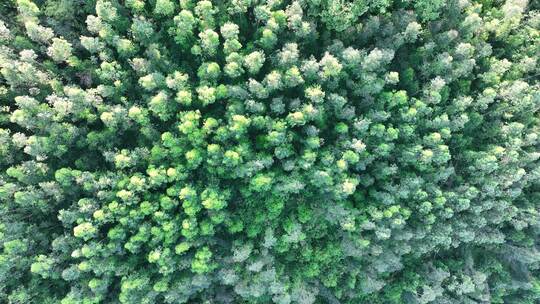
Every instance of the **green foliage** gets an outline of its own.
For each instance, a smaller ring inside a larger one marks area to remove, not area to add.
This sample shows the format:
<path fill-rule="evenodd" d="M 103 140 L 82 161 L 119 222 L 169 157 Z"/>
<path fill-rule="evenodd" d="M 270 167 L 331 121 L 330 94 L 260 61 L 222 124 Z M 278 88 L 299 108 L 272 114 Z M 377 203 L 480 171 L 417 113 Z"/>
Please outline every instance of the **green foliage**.
<path fill-rule="evenodd" d="M 0 303 L 282 303 L 538 303 L 540 299 L 540 64 L 540 11 L 534 0 L 448 0 L 285 0 L 281 1 L 103 0 L 15 0 L 0 3 Z"/>

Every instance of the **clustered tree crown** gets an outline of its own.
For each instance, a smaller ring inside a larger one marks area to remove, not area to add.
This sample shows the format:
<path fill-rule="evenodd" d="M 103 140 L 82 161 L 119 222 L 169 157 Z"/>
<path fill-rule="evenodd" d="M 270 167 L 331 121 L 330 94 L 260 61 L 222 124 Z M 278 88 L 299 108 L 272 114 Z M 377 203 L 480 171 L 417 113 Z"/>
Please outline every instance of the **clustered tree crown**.
<path fill-rule="evenodd" d="M 538 303 L 540 299 L 540 8 L 537 1 L 519 0 L 179 0 L 6 0 L 0 6 L 0 303 L 86 304 L 101 303 L 301 303 L 412 303 Z"/>

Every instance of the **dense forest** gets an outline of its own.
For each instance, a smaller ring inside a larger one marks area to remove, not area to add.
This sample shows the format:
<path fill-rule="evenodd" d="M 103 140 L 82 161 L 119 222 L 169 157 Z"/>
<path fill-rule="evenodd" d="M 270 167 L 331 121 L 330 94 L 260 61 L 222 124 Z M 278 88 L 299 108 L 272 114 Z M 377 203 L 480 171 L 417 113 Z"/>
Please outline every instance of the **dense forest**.
<path fill-rule="evenodd" d="M 380 304 L 540 303 L 540 1 L 533 0 L 10 0 L 0 0 L 0 303 L 19 304 L 175 303 Z"/>

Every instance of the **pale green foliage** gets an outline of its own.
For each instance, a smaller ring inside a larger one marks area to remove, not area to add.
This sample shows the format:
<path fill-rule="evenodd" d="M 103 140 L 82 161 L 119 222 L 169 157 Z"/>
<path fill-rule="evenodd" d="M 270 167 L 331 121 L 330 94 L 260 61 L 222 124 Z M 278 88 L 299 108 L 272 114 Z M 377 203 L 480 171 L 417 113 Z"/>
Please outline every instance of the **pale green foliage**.
<path fill-rule="evenodd" d="M 16 0 L 0 4 L 0 303 L 59 303 L 63 304 L 132 303 L 332 303 L 415 304 L 426 303 L 538 303 L 540 299 L 540 165 L 540 86 L 539 81 L 540 17 L 538 2 L 523 0 L 402 0 L 280 0 L 262 1 L 128 0 L 124 1 Z"/>

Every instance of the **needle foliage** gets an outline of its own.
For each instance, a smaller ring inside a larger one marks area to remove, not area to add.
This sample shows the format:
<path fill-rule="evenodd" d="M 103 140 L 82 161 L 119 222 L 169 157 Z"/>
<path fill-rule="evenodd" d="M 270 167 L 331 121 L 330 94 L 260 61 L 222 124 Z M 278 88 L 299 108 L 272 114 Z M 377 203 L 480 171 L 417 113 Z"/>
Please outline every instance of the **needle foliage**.
<path fill-rule="evenodd" d="M 0 303 L 78 304 L 243 303 L 415 304 L 506 303 L 532 304 L 540 302 L 540 7 L 535 0 L 82 0 L 2 0 L 0 6 Z"/>

